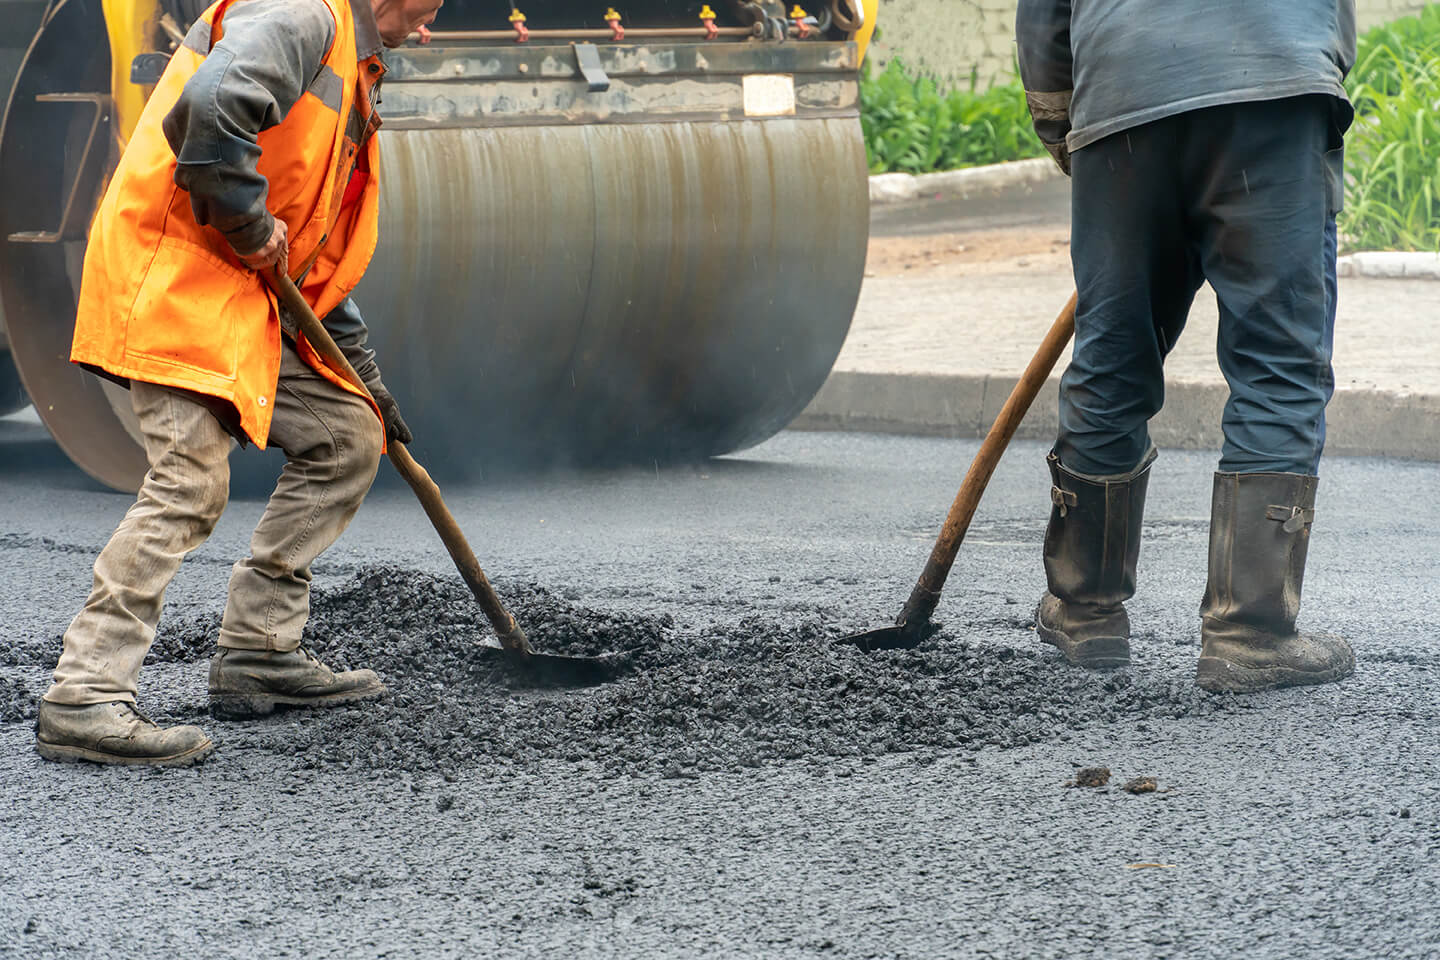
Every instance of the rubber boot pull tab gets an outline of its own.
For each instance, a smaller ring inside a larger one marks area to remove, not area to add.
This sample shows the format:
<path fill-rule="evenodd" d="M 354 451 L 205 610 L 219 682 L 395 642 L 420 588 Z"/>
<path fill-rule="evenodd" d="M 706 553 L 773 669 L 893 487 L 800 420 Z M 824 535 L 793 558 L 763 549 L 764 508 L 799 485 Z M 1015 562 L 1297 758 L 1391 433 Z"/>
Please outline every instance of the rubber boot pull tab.
<path fill-rule="evenodd" d="M 1295 534 L 1314 521 L 1314 511 L 1297 506 L 1268 505 L 1266 512 L 1267 519 L 1282 521 L 1282 530 L 1287 533 Z"/>

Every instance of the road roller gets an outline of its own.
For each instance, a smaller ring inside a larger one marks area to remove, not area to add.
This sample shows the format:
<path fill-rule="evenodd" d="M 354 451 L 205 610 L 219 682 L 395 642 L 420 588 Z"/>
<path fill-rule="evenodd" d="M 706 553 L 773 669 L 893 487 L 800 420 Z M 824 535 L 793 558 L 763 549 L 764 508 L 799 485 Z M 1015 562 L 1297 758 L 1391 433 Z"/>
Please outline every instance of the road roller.
<path fill-rule="evenodd" d="M 740 450 L 774 435 L 809 402 L 833 366 L 858 300 L 868 235 L 868 180 L 859 119 L 858 70 L 874 25 L 876 0 L 805 0 L 805 7 L 768 0 L 639 0 L 613 7 L 590 0 L 448 0 L 432 30 L 391 52 L 382 92 L 380 241 L 356 299 L 371 329 L 371 343 L 428 464 L 453 477 L 501 467 L 682 462 Z M 0 133 L 0 413 L 31 403 L 65 453 L 96 480 L 121 490 L 135 490 L 148 467 L 126 389 L 67 363 L 87 233 L 95 206 L 154 84 L 205 5 L 192 0 L 5 0 L 19 11 L 0 49 L 0 68 L 15 71 Z"/>

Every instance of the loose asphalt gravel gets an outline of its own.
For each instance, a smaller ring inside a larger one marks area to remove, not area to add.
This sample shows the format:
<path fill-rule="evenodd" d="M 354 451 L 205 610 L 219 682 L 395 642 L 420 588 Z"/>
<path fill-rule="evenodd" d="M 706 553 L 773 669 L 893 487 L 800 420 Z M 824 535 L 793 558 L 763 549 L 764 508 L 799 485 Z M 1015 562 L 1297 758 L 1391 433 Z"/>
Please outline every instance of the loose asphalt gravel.
<path fill-rule="evenodd" d="M 32 752 L 32 717 L 67 622 L 87 592 L 91 560 L 128 504 L 71 469 L 30 421 L 0 419 L 0 601 L 11 641 L 0 650 L 0 956 L 277 956 L 1432 957 L 1440 951 L 1440 782 L 1436 741 L 1440 560 L 1436 465 L 1338 459 L 1325 463 L 1302 622 L 1352 638 L 1360 672 L 1341 686 L 1240 698 L 1202 696 L 1192 687 L 1212 456 L 1167 452 L 1154 468 L 1137 599 L 1134 665 L 1105 675 L 1069 669 L 1029 632 L 1049 490 L 1040 446 L 1020 443 L 998 469 L 938 612 L 945 628 L 918 650 L 866 656 L 830 641 L 892 618 L 918 572 L 975 442 L 795 433 L 703 467 L 492 479 L 446 493 L 479 555 L 538 644 L 555 651 L 624 651 L 632 670 L 615 683 L 592 691 L 540 690 L 476 655 L 484 624 L 403 486 L 382 484 L 339 545 L 317 565 L 310 643 L 335 666 L 374 666 L 391 686 L 382 702 L 318 714 L 286 713 L 258 722 L 215 722 L 205 715 L 205 674 L 230 563 L 242 553 L 264 500 L 243 488 L 214 535 L 177 577 L 142 683 L 142 705 L 162 720 L 201 723 L 220 745 L 202 767 L 156 772 L 45 764 Z M 1067 787 L 1081 767 L 1113 771 L 1102 788 Z M 1131 795 L 1120 786 L 1135 777 L 1155 777 L 1158 791 Z"/>

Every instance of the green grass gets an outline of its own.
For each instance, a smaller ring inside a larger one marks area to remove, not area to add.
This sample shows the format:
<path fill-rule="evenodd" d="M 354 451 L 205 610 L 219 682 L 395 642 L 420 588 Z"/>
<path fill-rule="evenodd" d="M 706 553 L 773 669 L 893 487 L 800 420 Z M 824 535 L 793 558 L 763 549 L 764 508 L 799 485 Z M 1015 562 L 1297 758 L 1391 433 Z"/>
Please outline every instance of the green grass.
<path fill-rule="evenodd" d="M 1430 5 L 1414 16 L 1372 29 L 1359 39 L 1356 65 L 1347 81 L 1347 89 L 1358 113 L 1347 138 L 1347 176 L 1346 207 L 1340 218 L 1340 230 L 1349 249 L 1440 250 L 1440 67 L 1440 5 Z"/>
<path fill-rule="evenodd" d="M 898 172 L 925 173 L 1046 155 L 1031 125 L 1022 87 L 1017 79 L 977 93 L 974 74 L 969 89 L 941 93 L 931 77 L 910 75 L 898 57 L 877 74 L 865 69 L 861 81 L 861 119 L 871 173 Z"/>

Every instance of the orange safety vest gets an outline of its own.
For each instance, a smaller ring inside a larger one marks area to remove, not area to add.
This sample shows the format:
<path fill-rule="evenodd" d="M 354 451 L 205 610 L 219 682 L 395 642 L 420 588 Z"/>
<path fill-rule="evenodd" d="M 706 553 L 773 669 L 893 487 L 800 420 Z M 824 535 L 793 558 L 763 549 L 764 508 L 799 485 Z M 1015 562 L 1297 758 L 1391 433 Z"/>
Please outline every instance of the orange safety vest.
<path fill-rule="evenodd" d="M 281 333 L 275 296 L 258 274 L 243 266 L 220 231 L 196 223 L 188 194 L 174 183 L 177 160 L 163 132 L 162 121 L 221 34 L 221 22 L 229 0 L 221 0 L 201 15 L 211 37 L 202 52 L 190 44 L 206 32 L 198 23 L 173 57 L 147 104 L 91 224 L 70 359 L 124 378 L 185 389 L 233 403 L 241 429 L 263 450 L 269 434 L 281 358 Z M 269 182 L 267 206 L 288 228 L 291 277 L 304 276 L 302 292 L 320 317 L 339 305 L 362 278 L 376 247 L 378 218 L 378 116 L 372 115 L 370 92 L 385 70 L 378 57 L 357 63 L 355 24 L 346 0 L 324 0 L 336 22 L 335 38 L 316 79 L 279 124 L 259 134 L 259 171 Z M 344 389 L 360 394 L 301 337 L 296 349 L 307 364 Z M 357 139 L 365 139 L 363 190 L 342 204 L 357 163 Z"/>

